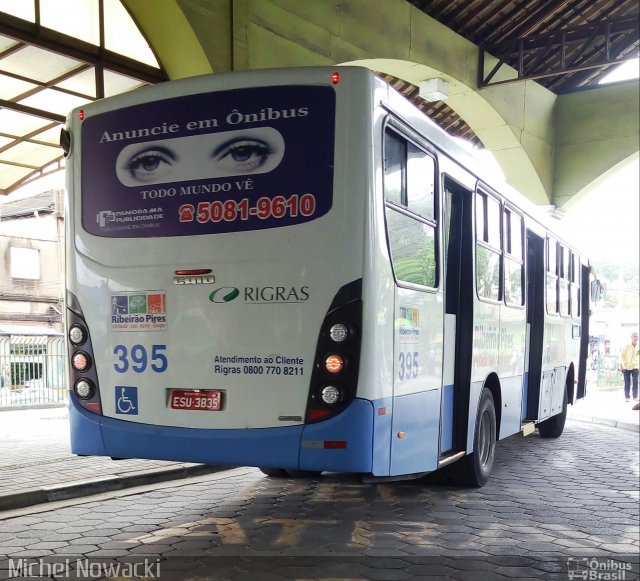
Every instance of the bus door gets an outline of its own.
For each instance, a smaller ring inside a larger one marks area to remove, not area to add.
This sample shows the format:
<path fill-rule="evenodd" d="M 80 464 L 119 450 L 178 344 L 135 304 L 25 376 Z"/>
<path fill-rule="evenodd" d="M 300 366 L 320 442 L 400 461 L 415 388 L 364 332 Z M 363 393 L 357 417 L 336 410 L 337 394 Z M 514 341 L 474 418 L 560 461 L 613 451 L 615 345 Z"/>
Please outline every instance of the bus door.
<path fill-rule="evenodd" d="M 394 291 L 394 375 L 390 475 L 409 474 L 434 470 L 437 466 L 442 357 L 443 295 L 438 289 L 438 223 L 435 198 L 436 165 L 434 156 L 415 141 L 404 136 L 399 126 L 396 130 L 390 123 L 385 132 L 385 214 L 389 246 L 395 280 Z"/>
<path fill-rule="evenodd" d="M 533 421 L 538 419 L 541 387 L 542 381 L 542 364 L 545 310 L 545 290 L 544 239 L 527 230 L 527 261 L 526 265 L 527 273 L 527 318 L 526 361 L 523 400 L 523 419 Z"/>
<path fill-rule="evenodd" d="M 592 280 L 595 282 L 590 266 L 583 264 L 581 267 L 581 272 L 577 275 L 581 277 L 580 282 L 581 294 L 578 298 L 581 303 L 580 313 L 581 333 L 579 358 L 578 386 L 577 387 L 576 399 L 581 399 L 585 397 L 587 386 L 586 375 L 587 359 L 589 355 L 589 318 L 591 307 L 590 300 L 592 284 Z M 594 301 L 600 297 L 594 296 Z"/>
<path fill-rule="evenodd" d="M 445 285 L 444 356 L 442 387 L 440 430 L 440 457 L 445 457 L 466 449 L 471 373 L 473 326 L 474 280 L 473 253 L 472 192 L 446 177 L 444 183 L 444 223 Z"/>

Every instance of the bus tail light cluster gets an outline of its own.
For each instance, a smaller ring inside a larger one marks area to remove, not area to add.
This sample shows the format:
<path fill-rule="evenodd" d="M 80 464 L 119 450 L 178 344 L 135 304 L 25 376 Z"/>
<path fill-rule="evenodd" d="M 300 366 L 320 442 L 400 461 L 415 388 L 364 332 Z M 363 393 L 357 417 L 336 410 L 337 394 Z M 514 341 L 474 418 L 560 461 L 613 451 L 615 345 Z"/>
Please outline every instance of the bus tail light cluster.
<path fill-rule="evenodd" d="M 361 336 L 362 305 L 361 296 L 361 279 L 342 287 L 336 296 L 324 320 L 317 345 L 306 413 L 306 424 L 329 419 L 344 410 L 355 397 L 358 377 Z"/>
<path fill-rule="evenodd" d="M 92 344 L 87 325 L 82 310 L 76 297 L 71 293 L 67 291 L 67 330 L 68 353 L 70 358 L 69 377 L 72 397 L 76 397 L 80 404 L 90 411 L 101 414 L 102 410 L 97 377 L 94 361 Z"/>

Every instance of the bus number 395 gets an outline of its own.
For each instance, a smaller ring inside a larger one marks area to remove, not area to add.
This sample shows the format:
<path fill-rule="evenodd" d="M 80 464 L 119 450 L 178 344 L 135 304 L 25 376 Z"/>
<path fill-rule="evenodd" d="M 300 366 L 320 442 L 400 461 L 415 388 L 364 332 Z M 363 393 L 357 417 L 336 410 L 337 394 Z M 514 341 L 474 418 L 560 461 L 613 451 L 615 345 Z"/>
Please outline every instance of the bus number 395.
<path fill-rule="evenodd" d="M 139 344 L 134 345 L 130 350 L 124 345 L 120 344 L 114 347 L 113 354 L 117 357 L 117 361 L 114 365 L 115 372 L 124 373 L 130 369 L 137 373 L 143 373 L 147 368 L 149 361 L 149 356 L 145 347 Z M 151 362 L 150 367 L 154 372 L 159 373 L 166 371 L 168 364 L 168 360 L 166 354 L 166 345 L 161 344 L 151 346 L 150 358 Z"/>
<path fill-rule="evenodd" d="M 399 381 L 409 380 L 417 377 L 419 371 L 418 352 L 402 352 L 399 354 L 398 377 Z"/>

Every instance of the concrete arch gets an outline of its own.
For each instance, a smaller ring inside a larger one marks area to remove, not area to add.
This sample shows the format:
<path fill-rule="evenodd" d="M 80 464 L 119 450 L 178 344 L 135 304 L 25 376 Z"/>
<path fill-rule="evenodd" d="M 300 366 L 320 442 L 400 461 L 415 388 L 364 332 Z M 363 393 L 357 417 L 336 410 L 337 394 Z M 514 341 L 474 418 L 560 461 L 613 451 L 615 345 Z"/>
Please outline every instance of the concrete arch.
<path fill-rule="evenodd" d="M 539 96 L 533 86 L 523 84 L 500 90 L 486 89 L 480 94 L 473 89 L 477 76 L 478 48 L 403 0 L 385 0 L 372 11 L 367 0 L 300 2 L 296 0 L 211 0 L 205 3 L 198 0 L 164 0 L 160 3 L 143 0 L 124 0 L 152 44 L 172 79 L 206 72 L 292 66 L 327 65 L 350 62 L 389 72 L 408 81 L 422 80 L 419 75 L 437 75 L 450 80 L 453 89 L 449 104 L 474 130 L 488 149 L 493 153 L 510 183 L 535 202 L 547 204 L 552 180 L 552 120 L 550 94 L 544 95 L 544 105 L 531 101 L 531 95 Z"/>
<path fill-rule="evenodd" d="M 461 80 L 435 67 L 420 63 L 395 59 L 380 59 L 356 60 L 340 64 L 363 66 L 375 71 L 387 73 L 417 85 L 420 81 L 432 78 L 441 78 L 449 83 L 450 94 L 446 103 L 464 119 L 479 137 L 486 149 L 492 152 L 509 183 L 524 193 L 536 203 L 547 204 L 548 200 L 543 182 L 522 143 L 523 133 L 515 131 L 491 102 L 484 98 L 485 93 L 478 92 Z"/>
<path fill-rule="evenodd" d="M 175 79 L 210 73 L 213 69 L 206 55 L 200 40 L 183 11 L 175 0 L 165 0 L 161 2 L 149 2 L 145 0 L 122 0 L 124 5 L 128 9 L 138 26 L 142 30 L 170 79 Z"/>
<path fill-rule="evenodd" d="M 640 125 L 640 87 L 637 82 L 618 85 L 606 86 L 594 90 L 564 95 L 558 98 L 557 108 L 555 166 L 552 203 L 559 208 L 565 207 L 574 196 L 581 196 L 603 180 L 614 171 L 638 155 L 640 144 L 638 129 Z"/>
<path fill-rule="evenodd" d="M 567 212 L 571 211 L 574 206 L 582 200 L 590 195 L 593 191 L 613 178 L 630 165 L 636 163 L 640 160 L 640 151 L 637 151 L 616 164 L 611 166 L 570 198 L 565 203 L 562 207 Z"/>
<path fill-rule="evenodd" d="M 557 96 L 532 80 L 476 90 L 479 64 L 478 47 L 425 14 L 405 0 L 384 0 L 371 9 L 371 0 L 174 0 L 123 0 L 146 35 L 171 78 L 178 78 L 211 72 L 297 66 L 332 65 L 343 63 L 360 64 L 413 82 L 437 76 L 450 81 L 451 95 L 447 102 L 472 128 L 497 161 L 510 184 L 536 204 L 564 206 L 570 198 L 638 148 L 638 85 L 582 92 L 578 94 Z M 490 70 L 495 61 L 484 64 Z"/>

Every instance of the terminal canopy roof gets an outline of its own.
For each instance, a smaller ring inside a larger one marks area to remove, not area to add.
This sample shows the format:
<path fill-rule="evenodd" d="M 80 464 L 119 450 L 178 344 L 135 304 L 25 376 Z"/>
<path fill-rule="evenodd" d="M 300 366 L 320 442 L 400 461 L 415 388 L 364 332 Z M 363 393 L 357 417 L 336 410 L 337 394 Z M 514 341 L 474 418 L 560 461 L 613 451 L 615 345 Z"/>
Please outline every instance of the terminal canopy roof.
<path fill-rule="evenodd" d="M 31 180 L 62 168 L 64 161 L 59 144 L 59 133 L 67 113 L 73 108 L 87 102 L 165 80 L 166 76 L 142 34 L 120 0 L 1 0 L 0 5 L 0 194 L 7 194 Z M 477 87 L 533 79 L 558 94 L 595 87 L 610 70 L 625 61 L 639 56 L 639 0 L 406 0 L 419 9 L 480 47 L 481 60 L 485 52 L 499 58 L 498 64 L 489 71 L 481 67 Z M 444 101 L 428 102 L 418 96 L 418 88 L 400 79 L 381 75 L 449 133 L 480 146 L 480 141 L 467 124 Z M 498 71 L 503 66 L 511 68 L 513 78 L 505 81 Z"/>
<path fill-rule="evenodd" d="M 96 99 L 124 92 L 143 85 L 165 80 L 165 76 L 148 44 L 132 19 L 119 0 L 4 0 L 0 5 L 0 194 L 7 194 L 29 181 L 62 168 L 64 161 L 59 142 L 60 129 L 68 112 L 73 108 Z"/>

